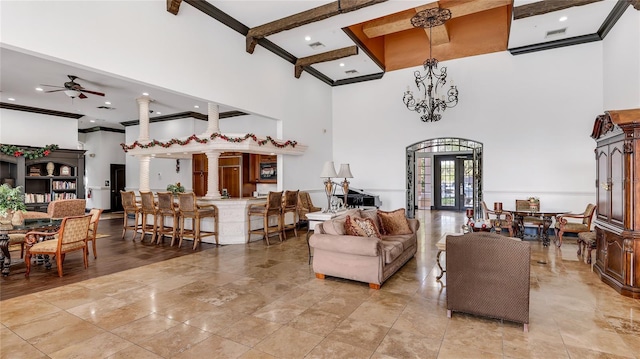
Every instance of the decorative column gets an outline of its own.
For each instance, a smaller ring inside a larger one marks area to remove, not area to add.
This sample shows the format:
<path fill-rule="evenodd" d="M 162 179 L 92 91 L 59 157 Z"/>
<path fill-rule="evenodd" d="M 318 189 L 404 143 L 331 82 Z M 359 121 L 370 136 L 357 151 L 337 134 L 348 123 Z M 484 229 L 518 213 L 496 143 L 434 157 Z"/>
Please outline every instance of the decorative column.
<path fill-rule="evenodd" d="M 213 199 L 217 199 L 222 198 L 218 188 L 219 186 L 219 174 L 218 170 L 219 166 L 219 157 L 221 153 L 217 151 L 210 151 L 205 153 L 207 157 L 208 163 L 208 181 L 207 192 L 204 198 Z"/>
<path fill-rule="evenodd" d="M 143 143 L 149 143 L 149 106 L 150 100 L 149 96 L 143 96 L 136 99 L 138 104 L 139 112 L 139 135 L 138 142 Z"/>
<path fill-rule="evenodd" d="M 208 123 L 206 131 L 201 136 L 209 137 L 211 134 L 220 132 L 219 127 L 219 105 L 214 103 L 208 103 Z"/>
<path fill-rule="evenodd" d="M 139 176 L 140 180 L 139 187 L 139 191 L 146 192 L 150 191 L 149 178 L 150 165 L 150 161 L 151 157 L 148 155 L 139 156 Z"/>

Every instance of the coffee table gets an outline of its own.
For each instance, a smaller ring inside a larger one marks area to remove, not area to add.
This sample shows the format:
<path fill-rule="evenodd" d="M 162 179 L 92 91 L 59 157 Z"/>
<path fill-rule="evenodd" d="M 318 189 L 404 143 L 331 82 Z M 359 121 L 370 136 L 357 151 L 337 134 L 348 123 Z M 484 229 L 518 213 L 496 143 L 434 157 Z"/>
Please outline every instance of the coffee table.
<path fill-rule="evenodd" d="M 24 225 L 14 226 L 0 227 L 0 267 L 3 268 L 1 272 L 3 276 L 8 276 L 10 272 L 11 259 L 10 250 L 9 252 L 10 239 L 9 234 L 25 234 L 31 231 L 48 232 L 54 232 L 58 230 L 63 219 L 25 219 Z"/>

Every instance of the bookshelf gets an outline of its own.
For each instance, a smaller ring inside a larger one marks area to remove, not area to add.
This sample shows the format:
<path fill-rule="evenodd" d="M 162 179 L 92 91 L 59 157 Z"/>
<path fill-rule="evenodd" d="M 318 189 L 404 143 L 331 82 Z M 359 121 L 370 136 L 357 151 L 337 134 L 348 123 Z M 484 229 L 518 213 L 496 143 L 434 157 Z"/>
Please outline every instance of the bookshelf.
<path fill-rule="evenodd" d="M 25 203 L 29 211 L 47 211 L 48 203 L 57 199 L 67 199 L 84 198 L 84 150 L 57 149 L 48 156 L 36 159 L 27 159 L 21 157 L 14 158 L 4 155 L 0 158 L 0 180 L 7 178 L 18 186 L 22 186 L 25 194 Z M 18 147 L 28 148 L 26 145 Z"/>

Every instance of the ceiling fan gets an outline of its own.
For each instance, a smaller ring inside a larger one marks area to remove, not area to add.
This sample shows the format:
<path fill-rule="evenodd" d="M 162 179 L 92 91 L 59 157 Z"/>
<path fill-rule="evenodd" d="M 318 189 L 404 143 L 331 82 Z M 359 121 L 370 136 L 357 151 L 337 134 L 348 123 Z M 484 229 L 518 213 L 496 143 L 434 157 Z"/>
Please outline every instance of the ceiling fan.
<path fill-rule="evenodd" d="M 79 77 L 72 75 L 67 75 L 70 81 L 64 83 L 64 87 L 52 85 L 48 85 L 42 84 L 42 86 L 57 87 L 61 89 L 55 90 L 45 91 L 45 93 L 59 92 L 62 91 L 68 96 L 73 99 L 77 97 L 81 99 L 87 98 L 86 93 L 95 95 L 100 96 L 105 96 L 105 94 L 100 92 L 87 90 L 81 85 L 74 81 Z"/>

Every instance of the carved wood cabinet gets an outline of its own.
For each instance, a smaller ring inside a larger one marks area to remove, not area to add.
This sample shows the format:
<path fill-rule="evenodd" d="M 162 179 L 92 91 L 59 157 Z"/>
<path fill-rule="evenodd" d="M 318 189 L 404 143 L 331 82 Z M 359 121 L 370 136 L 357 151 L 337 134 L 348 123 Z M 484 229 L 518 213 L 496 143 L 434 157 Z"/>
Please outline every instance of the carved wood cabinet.
<path fill-rule="evenodd" d="M 640 108 L 630 110 L 608 111 L 596 119 L 591 137 L 598 141 L 595 153 L 596 161 L 597 211 L 595 223 L 596 241 L 597 247 L 595 269 L 602 281 L 608 284 L 621 294 L 635 298 L 640 298 Z"/>

